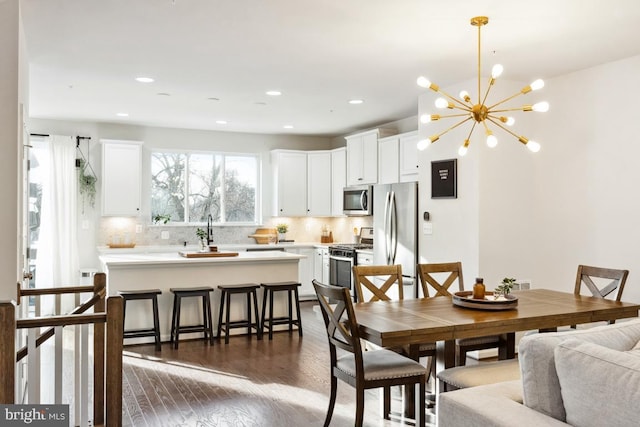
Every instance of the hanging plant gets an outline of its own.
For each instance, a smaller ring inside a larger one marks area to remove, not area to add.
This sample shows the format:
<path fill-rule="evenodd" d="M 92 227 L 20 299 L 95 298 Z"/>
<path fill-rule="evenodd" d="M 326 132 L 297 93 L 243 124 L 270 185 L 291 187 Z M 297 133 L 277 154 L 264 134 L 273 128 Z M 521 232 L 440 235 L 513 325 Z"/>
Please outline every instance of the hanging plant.
<path fill-rule="evenodd" d="M 92 174 L 86 174 L 86 168 L 84 159 L 76 159 L 76 165 L 79 169 L 78 178 L 78 189 L 82 199 L 83 213 L 84 209 L 85 203 L 88 203 L 92 208 L 95 206 L 96 188 L 97 177 Z"/>

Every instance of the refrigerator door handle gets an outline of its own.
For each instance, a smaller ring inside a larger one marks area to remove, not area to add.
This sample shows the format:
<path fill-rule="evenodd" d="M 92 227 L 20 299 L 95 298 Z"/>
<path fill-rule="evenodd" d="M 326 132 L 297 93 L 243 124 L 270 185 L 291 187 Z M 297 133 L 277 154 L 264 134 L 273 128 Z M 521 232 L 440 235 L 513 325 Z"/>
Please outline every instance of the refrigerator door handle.
<path fill-rule="evenodd" d="M 395 192 L 392 191 L 390 197 L 390 207 L 389 211 L 390 221 L 390 240 L 391 244 L 389 250 L 389 263 L 390 265 L 395 263 L 396 256 L 397 252 L 397 213 Z"/>
<path fill-rule="evenodd" d="M 387 191 L 385 200 L 384 219 L 384 253 L 386 264 L 389 265 L 390 263 L 390 248 L 391 244 L 390 237 L 390 231 L 391 212 L 390 207 L 391 201 L 390 199 L 391 193 Z"/>

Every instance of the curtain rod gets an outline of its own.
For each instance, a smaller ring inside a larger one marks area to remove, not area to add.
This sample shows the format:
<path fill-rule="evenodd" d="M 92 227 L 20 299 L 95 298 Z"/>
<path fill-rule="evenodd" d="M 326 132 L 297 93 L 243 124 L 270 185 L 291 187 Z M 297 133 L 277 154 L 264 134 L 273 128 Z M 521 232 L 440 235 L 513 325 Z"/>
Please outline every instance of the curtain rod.
<path fill-rule="evenodd" d="M 43 137 L 48 137 L 51 135 L 47 134 L 31 133 L 30 132 L 30 136 Z M 78 141 L 82 139 L 92 140 L 91 139 L 91 137 L 81 136 L 76 136 L 76 140 Z"/>

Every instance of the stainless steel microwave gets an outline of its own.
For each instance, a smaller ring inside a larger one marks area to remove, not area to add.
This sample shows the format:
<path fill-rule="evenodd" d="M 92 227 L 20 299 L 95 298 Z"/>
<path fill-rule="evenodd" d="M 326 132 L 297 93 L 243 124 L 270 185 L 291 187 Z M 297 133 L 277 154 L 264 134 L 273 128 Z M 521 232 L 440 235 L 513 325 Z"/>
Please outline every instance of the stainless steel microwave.
<path fill-rule="evenodd" d="M 372 215 L 373 201 L 373 195 L 372 186 L 366 185 L 367 186 L 345 187 L 343 190 L 343 214 L 350 216 L 365 216 Z"/>

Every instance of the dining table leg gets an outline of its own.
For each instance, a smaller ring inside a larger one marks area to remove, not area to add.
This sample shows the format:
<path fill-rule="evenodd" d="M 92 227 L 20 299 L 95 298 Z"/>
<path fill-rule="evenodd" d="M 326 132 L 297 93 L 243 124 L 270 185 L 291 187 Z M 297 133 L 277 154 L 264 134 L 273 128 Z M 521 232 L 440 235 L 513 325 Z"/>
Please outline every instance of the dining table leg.
<path fill-rule="evenodd" d="M 455 340 L 448 340 L 444 341 L 438 341 L 436 344 L 436 375 L 443 370 L 455 366 L 456 346 Z M 438 380 L 436 383 L 436 401 L 440 392 L 444 390 L 444 382 Z"/>
<path fill-rule="evenodd" d="M 405 385 L 404 396 L 404 416 L 408 418 L 414 419 L 415 415 L 415 409 L 417 406 L 416 400 L 418 385 Z M 407 349 L 405 346 L 405 351 L 408 357 L 415 361 L 419 361 L 419 345 L 409 345 Z"/>
<path fill-rule="evenodd" d="M 498 357 L 499 360 L 511 359 L 515 359 L 515 332 L 509 332 L 511 333 L 501 334 L 499 338 Z"/>

